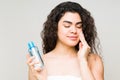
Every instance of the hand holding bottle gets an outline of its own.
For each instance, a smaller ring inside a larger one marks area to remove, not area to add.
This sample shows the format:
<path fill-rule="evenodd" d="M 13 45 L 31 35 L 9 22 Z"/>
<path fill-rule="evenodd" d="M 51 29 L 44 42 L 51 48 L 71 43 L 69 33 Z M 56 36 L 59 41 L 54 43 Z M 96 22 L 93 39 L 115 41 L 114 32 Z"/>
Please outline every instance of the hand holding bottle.
<path fill-rule="evenodd" d="M 34 46 L 36 45 L 32 42 L 29 42 L 28 45 L 28 50 L 29 54 L 27 54 L 27 63 L 29 67 L 29 71 L 30 71 L 29 77 L 33 77 L 29 79 L 36 80 L 46 80 L 45 77 L 46 73 L 45 75 L 44 63 L 42 59 L 41 53 L 40 55 L 38 48 L 36 47 L 38 46 Z"/>
<path fill-rule="evenodd" d="M 31 57 L 30 54 L 28 54 L 26 55 L 27 59 L 27 63 L 29 68 L 29 77 L 33 77 L 30 79 L 35 80 L 47 80 L 45 79 L 46 77 L 46 69 L 44 68 L 36 67 L 33 65 L 40 64 L 40 62 L 38 61 L 33 60 L 35 59 L 35 56 Z"/>

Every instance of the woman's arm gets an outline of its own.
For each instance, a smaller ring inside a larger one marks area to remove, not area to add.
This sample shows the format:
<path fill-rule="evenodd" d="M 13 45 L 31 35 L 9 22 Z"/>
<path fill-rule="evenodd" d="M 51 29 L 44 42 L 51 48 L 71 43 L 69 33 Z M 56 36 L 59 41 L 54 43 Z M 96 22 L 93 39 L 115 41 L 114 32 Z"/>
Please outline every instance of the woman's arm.
<path fill-rule="evenodd" d="M 28 80 L 36 80 L 32 73 L 32 71 L 29 67 L 28 72 Z"/>
<path fill-rule="evenodd" d="M 101 59 L 98 55 L 92 54 L 91 54 L 88 59 L 89 60 L 82 59 L 78 59 L 80 60 L 79 64 L 80 62 L 80 67 L 81 75 L 83 80 L 104 80 L 104 70 L 103 63 Z"/>
<path fill-rule="evenodd" d="M 40 62 L 35 61 L 34 59 L 35 59 L 35 57 L 30 57 L 30 55 L 29 54 L 26 55 L 27 56 L 27 63 L 29 68 L 29 71 L 28 71 L 28 80 L 46 80 L 46 70 L 45 67 L 41 69 L 40 67 L 34 67 L 35 64 L 39 64 Z M 33 60 L 34 60 L 34 61 Z"/>
<path fill-rule="evenodd" d="M 80 59 L 80 69 L 82 80 L 95 80 L 95 78 L 92 73 L 90 69 L 87 61 L 82 59 Z"/>
<path fill-rule="evenodd" d="M 103 77 L 104 73 L 103 64 L 101 58 L 97 55 L 95 55 L 89 52 L 92 52 L 90 51 L 90 47 L 87 43 L 82 32 L 80 34 L 80 40 L 79 47 L 78 56 L 80 68 L 81 76 L 83 80 L 104 80 L 104 75 Z"/>
<path fill-rule="evenodd" d="M 94 76 L 96 80 L 104 80 L 104 67 L 102 59 L 99 55 L 95 54 L 92 54 L 89 60 L 90 67 L 91 71 Z"/>

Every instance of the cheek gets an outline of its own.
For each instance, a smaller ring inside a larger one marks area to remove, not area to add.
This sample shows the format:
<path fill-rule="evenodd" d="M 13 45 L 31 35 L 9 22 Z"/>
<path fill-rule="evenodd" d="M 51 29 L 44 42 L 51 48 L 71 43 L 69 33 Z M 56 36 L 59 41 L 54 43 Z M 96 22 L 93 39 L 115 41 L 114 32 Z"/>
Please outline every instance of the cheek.
<path fill-rule="evenodd" d="M 82 31 L 82 29 L 78 29 L 77 32 L 78 36 Z"/>
<path fill-rule="evenodd" d="M 82 29 L 79 29 L 77 32 L 79 40 L 80 38 L 80 34 L 82 31 Z"/>
<path fill-rule="evenodd" d="M 59 26 L 58 29 L 58 34 L 61 35 L 66 35 L 68 31 L 68 30 L 63 27 L 65 26 Z"/>
<path fill-rule="evenodd" d="M 58 33 L 58 37 L 60 37 L 64 38 L 67 34 L 68 33 L 64 30 L 59 29 Z"/>

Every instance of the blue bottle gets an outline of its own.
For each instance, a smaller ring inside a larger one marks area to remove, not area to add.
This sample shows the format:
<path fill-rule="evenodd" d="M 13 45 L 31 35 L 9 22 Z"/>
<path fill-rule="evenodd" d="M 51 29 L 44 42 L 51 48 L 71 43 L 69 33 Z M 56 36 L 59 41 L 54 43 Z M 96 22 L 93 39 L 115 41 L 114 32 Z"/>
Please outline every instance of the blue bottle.
<path fill-rule="evenodd" d="M 34 65 L 35 69 L 37 67 L 43 68 L 44 66 L 44 62 L 43 61 L 40 53 L 37 46 L 35 46 L 34 42 L 30 41 L 29 43 L 28 41 L 28 51 L 30 55 L 31 56 L 35 56 L 35 59 L 33 60 L 38 61 L 41 63 Z"/>

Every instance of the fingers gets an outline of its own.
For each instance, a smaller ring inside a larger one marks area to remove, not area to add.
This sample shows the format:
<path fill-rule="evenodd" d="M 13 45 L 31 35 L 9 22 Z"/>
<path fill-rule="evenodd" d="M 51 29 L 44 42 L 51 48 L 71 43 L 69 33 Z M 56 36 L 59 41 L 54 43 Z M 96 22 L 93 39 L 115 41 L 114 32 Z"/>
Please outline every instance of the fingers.
<path fill-rule="evenodd" d="M 36 59 L 35 58 L 33 55 L 31 58 L 29 54 L 26 55 L 27 61 L 26 63 L 29 64 L 34 60 L 32 59 Z"/>
<path fill-rule="evenodd" d="M 44 72 L 43 68 L 42 68 L 37 64 L 39 64 L 41 63 L 37 60 L 36 60 L 35 56 L 32 56 L 32 57 L 28 54 L 26 55 L 27 61 L 26 62 L 28 65 L 29 69 L 31 72 L 32 75 L 33 73 L 33 77 L 37 79 L 40 78 L 40 80 L 43 80 L 43 76 L 40 74 L 43 74 L 43 70 Z"/>
<path fill-rule="evenodd" d="M 83 32 L 81 30 L 80 35 L 80 41 L 83 43 L 81 44 L 86 44 L 86 42 Z"/>
<path fill-rule="evenodd" d="M 28 53 L 26 56 L 27 60 L 27 62 L 26 62 L 28 65 L 32 70 L 35 69 L 36 71 L 40 71 L 43 70 L 39 67 L 35 67 L 35 65 L 40 64 L 40 62 L 34 58 L 36 57 L 34 56 L 31 57 Z"/>
<path fill-rule="evenodd" d="M 82 31 L 81 30 L 80 34 L 79 38 L 80 36 L 80 41 L 82 42 L 79 43 L 79 47 L 82 48 L 84 46 L 89 49 L 90 49 L 90 47 L 85 39 L 85 37 Z"/>
<path fill-rule="evenodd" d="M 26 56 L 27 59 L 31 57 L 30 56 L 28 53 Z"/>
<path fill-rule="evenodd" d="M 43 69 L 40 67 L 35 67 L 34 69 L 39 72 Z"/>

